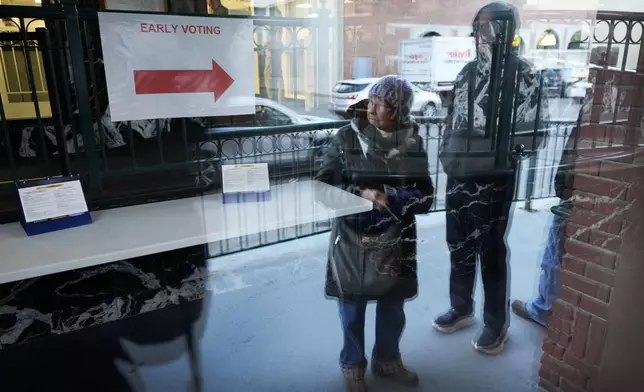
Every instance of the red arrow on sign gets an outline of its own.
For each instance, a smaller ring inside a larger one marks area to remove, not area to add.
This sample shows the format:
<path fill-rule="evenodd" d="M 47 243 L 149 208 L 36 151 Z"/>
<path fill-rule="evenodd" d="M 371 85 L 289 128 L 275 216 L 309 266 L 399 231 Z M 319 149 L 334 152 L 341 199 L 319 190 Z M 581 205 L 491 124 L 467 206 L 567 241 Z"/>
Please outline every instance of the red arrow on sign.
<path fill-rule="evenodd" d="M 135 90 L 136 94 L 161 94 L 190 93 L 209 92 L 214 93 L 215 101 L 223 95 L 233 83 L 234 79 L 223 69 L 219 66 L 215 60 L 212 60 L 212 70 L 134 70 Z"/>

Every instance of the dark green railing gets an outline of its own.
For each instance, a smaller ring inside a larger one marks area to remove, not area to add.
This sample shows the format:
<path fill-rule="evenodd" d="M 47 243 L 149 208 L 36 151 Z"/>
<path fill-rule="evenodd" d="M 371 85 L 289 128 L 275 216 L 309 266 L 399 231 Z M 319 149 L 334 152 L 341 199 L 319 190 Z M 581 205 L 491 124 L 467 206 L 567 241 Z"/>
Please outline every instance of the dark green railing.
<path fill-rule="evenodd" d="M 97 2 L 81 0 L 44 0 L 42 7 L 0 5 L 0 18 L 15 24 L 16 33 L 0 34 L 0 49 L 14 53 L 26 64 L 26 78 L 21 92 L 35 108 L 33 118 L 17 120 L 7 110 L 11 102 L 0 102 L 0 221 L 16 220 L 13 187 L 14 180 L 41 178 L 74 173 L 81 175 L 90 205 L 94 208 L 104 208 L 189 195 L 200 192 L 193 178 L 199 143 L 204 140 L 203 129 L 193 125 L 191 119 L 168 120 L 164 119 L 114 123 L 110 118 L 96 6 Z M 297 92 L 298 63 L 303 51 L 311 51 L 321 25 L 310 18 L 261 17 L 232 16 L 251 19 L 255 27 L 255 50 L 260 64 L 260 94 L 266 98 L 279 96 L 285 88 L 279 62 L 283 53 L 291 54 L 289 64 L 293 72 L 293 91 Z M 311 32 L 311 42 L 300 43 L 297 38 L 305 29 Z M 285 33 L 291 37 L 290 46 L 275 38 Z M 268 86 L 263 69 L 271 69 L 272 85 Z M 51 106 L 52 118 L 41 115 L 46 105 Z M 45 28 L 31 29 L 36 21 L 44 22 Z M 234 125 L 236 119 L 230 118 L 229 124 Z M 43 81 L 45 92 L 37 81 Z M 324 70 L 315 70 L 315 77 Z M 37 73 L 42 68 L 44 75 Z"/>
<path fill-rule="evenodd" d="M 315 174 L 326 147 L 338 127 L 348 123 L 346 120 L 331 123 L 327 123 L 256 128 L 252 127 L 231 127 L 214 130 L 207 134 L 211 139 L 200 142 L 202 147 L 206 147 L 199 161 L 201 173 L 209 173 L 217 177 L 217 165 L 224 162 L 237 163 L 269 162 L 272 183 L 312 178 Z M 515 200 L 520 201 L 551 197 L 555 196 L 553 182 L 560 158 L 575 122 L 571 121 L 547 123 L 548 136 L 545 147 L 530 158 L 522 161 L 519 169 Z M 331 222 L 318 222 L 285 229 L 223 241 L 211 245 L 210 249 L 213 255 L 229 253 L 263 246 L 328 231 Z M 436 197 L 432 212 L 443 211 L 446 179 L 438 158 L 438 148 L 443 138 L 444 118 L 415 118 L 421 124 L 420 131 L 428 157 L 429 172 L 436 189 Z M 297 145 L 297 141 L 308 140 L 306 144 Z M 226 151 L 226 145 L 235 147 Z M 243 154 L 239 153 L 246 146 Z"/>

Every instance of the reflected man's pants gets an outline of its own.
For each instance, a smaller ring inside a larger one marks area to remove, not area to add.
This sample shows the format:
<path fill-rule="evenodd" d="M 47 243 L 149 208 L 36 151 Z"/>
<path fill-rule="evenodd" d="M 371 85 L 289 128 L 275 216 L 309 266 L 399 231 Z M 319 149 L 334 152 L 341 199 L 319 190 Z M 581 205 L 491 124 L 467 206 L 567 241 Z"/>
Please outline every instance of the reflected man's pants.
<path fill-rule="evenodd" d="M 480 262 L 485 295 L 484 318 L 485 325 L 495 329 L 505 328 L 508 310 L 507 281 L 508 270 L 507 249 L 505 239 L 514 190 L 514 175 L 505 175 L 484 181 L 461 181 L 448 177 L 446 200 L 446 237 L 451 258 L 450 292 L 451 307 L 460 312 L 467 313 L 473 312 L 473 294 L 476 277 L 477 257 Z"/>
<path fill-rule="evenodd" d="M 393 361 L 399 357 L 399 342 L 405 325 L 404 300 L 385 300 L 377 301 L 376 318 L 376 337 L 372 356 L 381 361 Z M 365 362 L 365 340 L 364 331 L 367 302 L 347 302 L 339 300 L 339 309 L 344 338 L 343 348 L 340 357 L 340 363 L 345 366 L 360 365 Z"/>
<path fill-rule="evenodd" d="M 548 318 L 552 305 L 558 297 L 560 285 L 559 278 L 559 274 L 561 267 L 562 250 L 561 246 L 563 226 L 565 218 L 558 215 L 553 215 L 552 222 L 549 230 L 547 242 L 541 265 L 541 273 L 539 283 L 538 293 L 535 298 L 526 303 L 526 309 L 533 319 L 542 325 L 547 326 Z"/>

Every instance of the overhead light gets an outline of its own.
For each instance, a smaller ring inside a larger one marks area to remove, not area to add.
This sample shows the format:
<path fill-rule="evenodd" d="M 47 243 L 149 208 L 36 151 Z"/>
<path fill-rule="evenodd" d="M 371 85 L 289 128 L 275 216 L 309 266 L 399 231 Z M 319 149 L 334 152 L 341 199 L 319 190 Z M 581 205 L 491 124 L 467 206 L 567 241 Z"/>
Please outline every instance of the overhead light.
<path fill-rule="evenodd" d="M 312 13 L 307 16 L 310 18 L 317 18 L 319 15 L 316 13 Z"/>
<path fill-rule="evenodd" d="M 354 2 L 353 0 L 344 0 L 344 4 L 350 4 Z"/>
<path fill-rule="evenodd" d="M 308 9 L 313 7 L 312 6 L 310 3 L 301 3 L 296 5 L 296 8 L 304 8 Z"/>
<path fill-rule="evenodd" d="M 40 4 L 42 3 L 42 0 L 35 0 L 35 3 Z"/>

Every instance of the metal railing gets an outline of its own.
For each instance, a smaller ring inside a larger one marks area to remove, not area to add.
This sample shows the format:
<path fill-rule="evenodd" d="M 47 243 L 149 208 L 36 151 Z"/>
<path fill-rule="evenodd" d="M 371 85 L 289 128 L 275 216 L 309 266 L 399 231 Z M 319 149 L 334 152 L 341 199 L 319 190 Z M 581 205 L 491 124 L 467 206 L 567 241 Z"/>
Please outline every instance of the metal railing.
<path fill-rule="evenodd" d="M 27 78 L 34 112 L 33 119 L 20 120 L 7 117 L 6 102 L 0 102 L 0 223 L 17 219 L 13 184 L 15 180 L 74 174 L 82 175 L 90 208 L 100 209 L 200 194 L 218 186 L 217 166 L 223 163 L 268 162 L 273 183 L 313 177 L 331 137 L 347 121 L 311 123 L 269 127 L 238 127 L 244 123 L 258 125 L 254 118 L 181 119 L 159 119 L 125 122 L 111 122 L 98 29 L 96 11 L 77 10 L 73 2 L 66 1 L 61 5 L 42 7 L 0 6 L 0 17 L 14 18 L 20 31 L 10 38 L 14 49 L 28 53 L 37 47 L 46 81 L 47 101 L 39 96 L 39 65 L 33 63 L 31 54 L 25 56 Z M 521 167 L 517 199 L 552 196 L 551 184 L 562 147 L 573 123 L 552 123 L 557 132 L 546 147 L 537 154 L 537 161 Z M 436 200 L 432 211 L 443 210 L 446 179 L 438 159 L 438 149 L 443 137 L 443 119 L 418 119 L 429 160 L 429 169 L 436 188 Z M 276 47 L 271 40 L 275 29 L 291 30 L 294 38 L 303 29 L 310 29 L 315 37 L 317 27 L 304 20 L 252 17 L 256 27 L 269 32 L 256 47 L 257 52 L 274 51 L 270 58 L 276 59 L 275 53 L 289 51 L 293 69 L 297 69 L 298 47 Z M 328 225 L 321 223 L 213 244 L 210 251 L 221 254 L 314 234 L 328 229 Z M 46 28 L 30 29 L 28 24 L 35 20 L 43 21 Z M 51 109 L 51 119 L 41 115 L 45 105 Z M 276 86 L 265 86 L 266 94 L 273 97 Z"/>
<path fill-rule="evenodd" d="M 0 63 L 2 67 L 4 82 L 4 89 L 7 93 L 9 103 L 16 102 L 31 102 L 31 91 L 25 70 L 26 59 L 25 54 L 22 49 L 22 42 L 2 41 L 0 53 Z M 29 43 L 34 47 L 27 52 L 31 56 L 36 68 L 36 76 L 35 80 L 37 88 L 37 94 L 42 95 L 47 94 L 47 85 L 45 79 L 41 55 L 39 49 L 33 43 Z"/>
<path fill-rule="evenodd" d="M 339 126 L 347 124 L 348 120 L 326 123 L 269 127 L 240 127 L 215 130 L 209 134 L 211 139 L 200 142 L 201 154 L 198 160 L 199 172 L 208 174 L 209 181 L 201 180 L 210 184 L 217 179 L 217 165 L 221 163 L 254 163 L 265 162 L 269 164 L 271 180 L 273 184 L 311 178 L 315 176 L 326 148 Z M 517 174 L 519 179 L 514 197 L 516 201 L 555 197 L 553 183 L 562 153 L 573 128 L 577 124 L 573 121 L 559 121 L 546 124 L 548 135 L 544 147 L 530 158 L 522 161 Z M 314 223 L 216 242 L 209 247 L 212 256 L 240 251 L 325 232 L 330 228 L 330 221 Z M 445 207 L 444 203 L 446 176 L 441 167 L 438 152 L 443 138 L 444 126 L 444 118 L 415 118 L 421 124 L 420 131 L 428 157 L 429 172 L 436 190 L 434 203 L 431 213 L 444 211 Z"/>
<path fill-rule="evenodd" d="M 16 220 L 13 184 L 15 180 L 40 178 L 74 173 L 81 175 L 90 207 L 97 208 L 125 205 L 150 200 L 159 200 L 199 193 L 202 189 L 195 182 L 193 176 L 196 147 L 205 137 L 203 127 L 194 126 L 194 119 L 160 119 L 126 122 L 111 122 L 96 9 L 78 8 L 79 4 L 87 6 L 86 2 L 65 0 L 57 2 L 43 1 L 43 7 L 10 6 L 0 5 L 0 18 L 13 21 L 12 32 L 0 34 L 1 46 L 25 61 L 20 74 L 20 93 L 27 96 L 20 116 L 14 115 L 12 100 L 4 96 L 0 103 L 0 221 Z M 298 101 L 304 75 L 298 75 L 302 59 L 311 57 L 320 26 L 308 18 L 247 17 L 254 22 L 254 48 L 259 66 L 259 91 L 261 96 Z M 235 125 L 239 119 L 230 117 L 215 125 Z M 281 74 L 283 57 L 287 59 L 290 74 Z M 315 70 L 308 78 L 318 77 Z M 14 68 L 3 67 L 4 73 Z M 5 90 L 14 93 L 13 87 Z M 270 75 L 264 76 L 269 68 Z"/>

